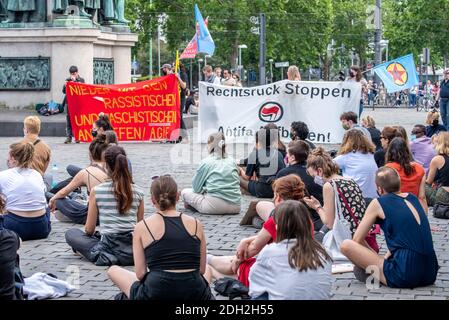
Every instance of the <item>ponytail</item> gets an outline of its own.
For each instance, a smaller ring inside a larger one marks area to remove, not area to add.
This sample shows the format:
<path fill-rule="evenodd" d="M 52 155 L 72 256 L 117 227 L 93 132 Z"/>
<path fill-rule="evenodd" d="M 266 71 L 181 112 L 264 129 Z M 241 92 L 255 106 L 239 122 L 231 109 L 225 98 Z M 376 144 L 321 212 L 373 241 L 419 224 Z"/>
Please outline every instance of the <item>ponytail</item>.
<path fill-rule="evenodd" d="M 123 148 L 118 146 L 109 146 L 105 153 L 105 161 L 112 181 L 114 196 L 117 202 L 118 209 L 120 214 L 126 214 L 132 206 L 133 198 L 133 190 L 132 186 L 133 182 L 131 174 L 129 170 L 127 157 Z"/>
<path fill-rule="evenodd" d="M 32 143 L 28 142 L 17 142 L 19 143 L 14 143 L 10 145 L 10 156 L 16 160 L 17 162 L 17 167 L 22 168 L 30 168 L 32 164 L 34 156 L 35 150 L 35 149 Z"/>

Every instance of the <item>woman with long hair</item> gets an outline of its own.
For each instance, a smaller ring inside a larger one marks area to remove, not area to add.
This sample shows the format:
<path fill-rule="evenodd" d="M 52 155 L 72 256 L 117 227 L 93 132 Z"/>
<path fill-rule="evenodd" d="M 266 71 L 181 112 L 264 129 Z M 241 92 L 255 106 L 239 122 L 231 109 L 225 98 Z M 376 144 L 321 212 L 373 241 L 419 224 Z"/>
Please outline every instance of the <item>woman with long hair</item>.
<path fill-rule="evenodd" d="M 287 76 L 288 80 L 293 81 L 301 81 L 301 77 L 300 72 L 297 66 L 293 65 L 289 67 L 287 71 Z"/>
<path fill-rule="evenodd" d="M 239 175 L 239 171 L 235 160 L 227 155 L 226 148 L 225 138 L 223 133 L 219 132 L 209 136 L 208 141 L 208 146 L 209 156 L 202 161 L 199 166 L 193 179 L 192 187 L 182 190 L 181 195 L 186 207 L 191 207 L 200 213 L 207 214 L 236 214 L 240 213 L 241 207 L 241 196 Z"/>
<path fill-rule="evenodd" d="M 433 206 L 437 203 L 444 203 L 449 204 L 449 132 L 440 132 L 436 137 L 435 135 L 434 144 L 435 150 L 437 155 L 431 160 L 428 176 L 427 176 L 425 189 L 427 202 L 429 206 Z"/>
<path fill-rule="evenodd" d="M 352 178 L 360 187 L 365 198 L 376 198 L 377 196 L 374 178 L 375 173 L 377 170 L 377 166 L 374 159 L 374 145 L 360 130 L 354 129 L 349 129 L 345 134 L 339 151 L 337 156 L 334 160 L 342 171 L 342 176 Z"/>
<path fill-rule="evenodd" d="M 380 139 L 382 147 L 382 149 L 378 150 L 374 153 L 374 158 L 376 163 L 378 167 L 379 168 L 385 165 L 385 156 L 388 146 L 392 140 L 396 137 L 401 137 L 401 135 L 396 128 L 387 126 L 382 129 Z"/>
<path fill-rule="evenodd" d="M 245 285 L 248 286 L 248 277 L 250 269 L 255 262 L 255 256 L 268 244 L 276 239 L 276 224 L 272 214 L 264 223 L 262 228 L 257 235 L 242 239 L 237 247 L 236 254 L 232 256 L 218 256 L 208 255 L 208 265 L 212 278 L 218 279 L 227 276 L 235 277 Z M 276 207 L 286 200 L 292 200 L 301 201 L 306 195 L 305 185 L 297 175 L 291 174 L 276 180 L 273 185 L 274 195 L 274 206 Z M 309 210 L 308 217 L 312 222 L 312 227 L 316 236 L 318 235 L 318 231 L 322 226 L 321 221 L 317 220 Z"/>
<path fill-rule="evenodd" d="M 363 111 L 364 105 L 364 97 L 367 93 L 367 88 L 368 82 L 364 79 L 362 75 L 361 68 L 358 66 L 353 65 L 355 66 L 351 66 L 349 74 L 349 76 L 346 81 L 351 82 L 357 82 L 361 83 L 362 88 L 360 104 L 358 117 L 361 118 L 361 115 Z"/>
<path fill-rule="evenodd" d="M 256 132 L 256 147 L 249 156 L 247 162 L 246 171 L 240 168 L 240 185 L 242 190 L 249 193 L 253 196 L 260 198 L 273 198 L 273 193 L 272 184 L 275 179 L 278 172 L 285 167 L 283 157 L 279 150 L 271 146 L 277 133 L 271 132 L 273 130 L 263 128 Z"/>
<path fill-rule="evenodd" d="M 104 182 L 108 177 L 103 156 L 104 153 L 108 146 L 106 139 L 106 135 L 100 134 L 89 144 L 89 151 L 90 165 L 80 171 L 73 177 L 61 182 L 61 183 L 53 189 L 58 190 L 54 195 L 51 193 L 46 195 L 51 197 L 49 201 L 49 206 L 57 219 L 64 222 L 71 222 L 85 225 L 89 206 L 69 197 L 72 192 L 82 187 L 86 187 L 88 195 L 94 187 Z"/>
<path fill-rule="evenodd" d="M 343 218 L 349 223 L 349 232 L 353 235 L 364 215 L 367 206 L 361 189 L 357 183 L 352 179 L 339 175 L 339 167 L 325 150 L 321 147 L 312 151 L 307 161 L 307 169 L 310 175 L 314 177 L 315 182 L 323 186 L 323 205 L 313 196 L 304 198 L 305 203 L 312 209 L 318 213 L 324 225 L 331 231 L 335 223 Z M 379 250 L 375 237 L 375 233 L 370 238 L 366 238 L 370 245 L 377 253 Z M 333 258 L 340 255 L 339 252 L 333 252 Z M 326 243 L 328 235 L 326 234 L 325 238 L 322 243 Z M 343 239 L 334 238 L 335 241 L 342 241 Z M 337 243 L 338 248 L 341 243 Z M 330 236 L 333 236 L 331 232 Z"/>
<path fill-rule="evenodd" d="M 288 200 L 279 205 L 275 210 L 274 217 L 277 228 L 275 242 L 264 247 L 259 254 L 249 274 L 249 295 L 253 298 L 275 300 L 319 300 L 331 298 L 332 277 L 331 273 L 332 259 L 323 247 L 314 239 L 312 231 L 313 227 L 306 206 L 299 201 Z"/>
<path fill-rule="evenodd" d="M 428 212 L 425 193 L 425 184 L 426 180 L 424 168 L 419 164 L 413 161 L 413 157 L 407 142 L 402 137 L 397 137 L 392 140 L 388 147 L 385 158 L 386 162 L 385 166 L 393 168 L 398 172 L 401 182 L 401 187 L 400 191 L 404 193 L 411 193 L 418 198 L 426 213 Z"/>
<path fill-rule="evenodd" d="M 173 177 L 166 176 L 155 177 L 151 185 L 151 200 L 156 209 L 156 214 L 138 223 L 135 228 L 134 235 L 133 249 L 135 260 L 135 273 L 115 266 L 108 269 L 108 276 L 130 300 L 210 300 L 214 299 L 207 281 L 204 277 L 206 270 L 206 240 L 202 224 L 197 219 L 178 212 L 175 205 L 179 199 L 178 187 Z"/>
<path fill-rule="evenodd" d="M 140 188 L 134 184 L 128 168 L 126 153 L 122 147 L 116 146 L 111 146 L 104 152 L 104 158 L 109 179 L 93 188 L 90 193 L 87 218 L 84 232 L 77 228 L 68 230 L 65 235 L 68 244 L 74 252 L 78 252 L 87 259 L 97 265 L 133 265 L 132 242 L 132 234 L 135 224 L 144 218 L 144 195 Z M 95 232 L 98 218 L 101 226 L 100 234 Z"/>
<path fill-rule="evenodd" d="M 50 215 L 45 196 L 45 185 L 41 174 L 37 171 L 31 168 L 35 150 L 33 144 L 26 142 L 21 142 L 10 145 L 7 162 L 9 169 L 0 172 L 0 196 L 4 197 L 6 214 L 0 215 L 0 223 L 4 228 L 16 232 L 23 241 L 41 239 L 47 238 L 51 230 Z"/>

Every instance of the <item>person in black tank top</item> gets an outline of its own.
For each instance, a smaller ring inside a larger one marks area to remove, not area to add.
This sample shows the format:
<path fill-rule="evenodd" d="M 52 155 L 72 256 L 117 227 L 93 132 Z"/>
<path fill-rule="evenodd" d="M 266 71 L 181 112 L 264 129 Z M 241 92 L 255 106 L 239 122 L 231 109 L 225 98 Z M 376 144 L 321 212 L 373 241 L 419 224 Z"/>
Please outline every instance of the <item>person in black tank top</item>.
<path fill-rule="evenodd" d="M 162 176 L 155 179 L 151 186 L 152 202 L 157 210 L 155 214 L 139 223 L 135 226 L 133 248 L 135 264 L 135 273 L 120 267 L 114 266 L 108 270 L 108 276 L 130 300 L 209 300 L 214 299 L 208 281 L 202 276 L 206 274 L 206 245 L 204 232 L 202 224 L 196 219 L 183 214 L 176 211 L 176 204 L 179 199 L 177 184 L 171 176 Z"/>
<path fill-rule="evenodd" d="M 426 198 L 429 206 L 433 206 L 437 203 L 449 203 L 449 132 L 440 132 L 434 140 L 435 150 L 437 154 L 430 162 L 429 171 L 426 181 Z"/>

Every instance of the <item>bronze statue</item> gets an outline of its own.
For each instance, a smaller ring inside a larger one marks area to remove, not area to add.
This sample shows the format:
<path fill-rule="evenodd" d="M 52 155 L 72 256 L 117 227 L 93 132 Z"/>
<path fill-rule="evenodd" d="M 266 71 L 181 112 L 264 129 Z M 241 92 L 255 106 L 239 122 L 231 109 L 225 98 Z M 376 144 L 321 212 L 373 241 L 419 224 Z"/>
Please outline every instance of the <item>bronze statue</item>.
<path fill-rule="evenodd" d="M 54 0 L 53 11 L 53 12 L 58 13 L 62 13 L 66 12 L 67 8 L 72 5 L 78 7 L 78 12 L 74 12 L 74 14 L 76 14 L 80 16 L 81 17 L 86 17 L 90 18 L 92 16 L 86 12 L 85 9 L 88 6 L 85 6 L 85 2 L 95 2 L 91 0 Z"/>
<path fill-rule="evenodd" d="M 130 22 L 124 18 L 125 11 L 125 0 L 102 0 L 102 7 L 103 19 L 106 21 L 115 21 L 120 24 L 127 24 Z"/>
<path fill-rule="evenodd" d="M 21 22 L 25 23 L 30 21 L 30 16 L 36 9 L 35 4 L 36 0 L 7 0 L 6 8 L 8 15 L 8 19 L 3 23 L 14 23 Z"/>

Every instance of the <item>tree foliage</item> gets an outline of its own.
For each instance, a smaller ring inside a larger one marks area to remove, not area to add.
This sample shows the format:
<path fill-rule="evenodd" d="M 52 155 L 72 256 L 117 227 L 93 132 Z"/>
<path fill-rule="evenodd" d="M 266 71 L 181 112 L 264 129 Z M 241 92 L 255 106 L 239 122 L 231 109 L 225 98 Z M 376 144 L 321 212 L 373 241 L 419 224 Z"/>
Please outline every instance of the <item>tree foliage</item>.
<path fill-rule="evenodd" d="M 259 61 L 259 37 L 251 32 L 252 28 L 259 27 L 250 21 L 250 17 L 257 17 L 263 12 L 266 16 L 266 38 L 267 58 L 276 61 L 288 61 L 304 71 L 310 67 L 321 68 L 325 71 L 325 78 L 341 69 L 347 69 L 351 63 L 350 53 L 358 57 L 358 62 L 363 68 L 373 60 L 373 52 L 369 45 L 374 39 L 374 0 L 188 0 L 127 0 L 127 16 L 132 22 L 132 30 L 139 34 L 139 42 L 134 50 L 143 66 L 148 62 L 149 38 L 156 39 L 158 21 L 166 42 L 162 44 L 161 63 L 173 61 L 176 50 L 182 51 L 195 33 L 194 4 L 197 3 L 204 17 L 208 17 L 209 28 L 216 45 L 215 55 L 207 61 L 212 64 L 230 68 L 237 67 L 238 44 L 246 44 L 248 49 L 242 51 L 243 63 L 246 68 L 252 68 L 257 70 Z M 423 47 L 427 46 L 431 48 L 433 64 L 440 66 L 449 50 L 447 35 L 449 28 L 449 0 L 383 0 L 384 39 L 389 39 L 390 58 L 413 52 L 417 61 Z M 334 46 L 329 48 L 332 38 Z M 157 47 L 153 44 L 153 54 Z"/>

